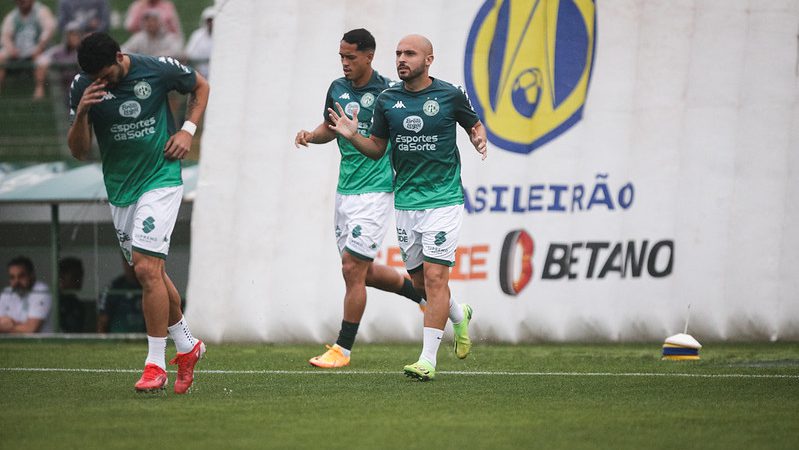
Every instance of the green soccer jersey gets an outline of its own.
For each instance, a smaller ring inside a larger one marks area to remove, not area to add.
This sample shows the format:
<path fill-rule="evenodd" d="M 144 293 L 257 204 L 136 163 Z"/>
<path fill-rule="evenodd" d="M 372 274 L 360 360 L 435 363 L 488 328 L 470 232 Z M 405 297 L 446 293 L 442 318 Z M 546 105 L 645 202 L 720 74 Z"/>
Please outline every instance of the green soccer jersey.
<path fill-rule="evenodd" d="M 371 132 L 376 138 L 387 139 L 392 148 L 391 155 L 395 175 L 395 208 L 401 210 L 421 210 L 455 205 L 464 203 L 461 181 L 461 168 L 459 152 L 456 143 L 457 124 L 470 130 L 479 120 L 462 88 L 434 78 L 431 85 L 419 92 L 408 92 L 402 83 L 391 87 L 377 97 Z"/>
<path fill-rule="evenodd" d="M 393 173 L 389 157 L 385 155 L 376 161 L 364 156 L 347 140 L 337 135 L 337 141 L 341 156 L 337 191 L 342 194 L 358 194 L 378 192 L 393 192 Z M 339 103 L 351 118 L 354 111 L 357 114 L 359 133 L 366 137 L 370 137 L 369 128 L 371 123 L 375 101 L 378 95 L 392 84 L 390 80 L 373 71 L 372 77 L 365 86 L 358 88 L 354 87 L 350 81 L 343 77 L 332 82 L 326 96 L 324 119 L 329 122 L 327 108 L 331 108 L 335 111 L 335 103 Z"/>
<path fill-rule="evenodd" d="M 166 160 L 164 153 L 165 145 L 176 129 L 167 100 L 168 91 L 175 90 L 184 94 L 194 90 L 197 76 L 193 70 L 170 57 L 154 57 L 130 54 L 130 70 L 117 86 L 109 90 L 101 102 L 92 106 L 89 112 L 89 120 L 99 143 L 105 184 L 109 201 L 112 205 L 121 207 L 135 203 L 144 192 L 159 188 L 182 185 L 180 160 Z M 80 73 L 73 81 L 70 94 L 70 118 L 74 120 L 76 110 L 84 91 L 92 81 L 86 73 Z"/>

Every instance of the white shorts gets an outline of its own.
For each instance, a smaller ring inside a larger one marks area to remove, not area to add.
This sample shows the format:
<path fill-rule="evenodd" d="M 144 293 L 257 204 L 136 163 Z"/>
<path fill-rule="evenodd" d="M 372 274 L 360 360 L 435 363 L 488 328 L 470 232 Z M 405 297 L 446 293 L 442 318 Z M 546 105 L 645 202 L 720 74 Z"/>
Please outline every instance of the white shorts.
<path fill-rule="evenodd" d="M 464 205 L 455 205 L 445 207 L 423 210 L 396 210 L 397 236 L 403 260 L 409 273 L 422 269 L 423 261 L 445 265 L 450 267 L 454 266 L 459 234 L 462 223 Z"/>
<path fill-rule="evenodd" d="M 111 206 L 112 217 L 121 249 L 128 263 L 132 264 L 132 251 L 165 259 L 168 253 L 171 235 L 175 225 L 183 194 L 183 186 L 175 186 L 155 189 L 144 193 L 136 203 L 123 207 Z"/>
<path fill-rule="evenodd" d="M 340 254 L 345 251 L 361 259 L 371 261 L 375 258 L 389 225 L 390 215 L 393 209 L 393 193 L 369 193 L 348 195 L 336 193 L 334 224 L 338 249 Z"/>

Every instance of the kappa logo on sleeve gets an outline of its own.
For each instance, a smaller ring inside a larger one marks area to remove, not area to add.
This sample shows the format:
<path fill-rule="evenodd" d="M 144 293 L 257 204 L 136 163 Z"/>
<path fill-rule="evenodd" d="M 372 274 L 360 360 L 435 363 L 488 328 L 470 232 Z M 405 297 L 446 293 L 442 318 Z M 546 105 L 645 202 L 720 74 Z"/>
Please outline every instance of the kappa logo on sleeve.
<path fill-rule="evenodd" d="M 188 67 L 184 65 L 179 61 L 171 57 L 168 57 L 162 56 L 158 58 L 158 61 L 163 63 L 170 64 L 171 64 L 179 68 L 186 73 L 191 73 L 191 71 Z"/>
<path fill-rule="evenodd" d="M 596 27 L 595 0 L 489 0 L 484 3 L 472 25 L 467 42 L 464 66 L 467 91 L 474 108 L 486 126 L 489 141 L 501 148 L 516 153 L 530 153 L 566 131 L 580 121 L 587 94 L 594 58 Z"/>

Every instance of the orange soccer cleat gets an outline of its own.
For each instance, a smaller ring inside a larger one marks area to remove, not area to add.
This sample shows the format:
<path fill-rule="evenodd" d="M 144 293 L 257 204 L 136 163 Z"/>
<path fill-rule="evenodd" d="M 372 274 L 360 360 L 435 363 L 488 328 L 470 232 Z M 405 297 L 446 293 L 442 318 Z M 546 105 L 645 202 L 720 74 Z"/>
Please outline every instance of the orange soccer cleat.
<path fill-rule="evenodd" d="M 350 361 L 350 357 L 343 354 L 341 346 L 337 345 L 330 346 L 326 345 L 327 351 L 322 355 L 311 358 L 309 362 L 311 365 L 322 368 L 330 368 L 343 367 L 349 365 Z"/>

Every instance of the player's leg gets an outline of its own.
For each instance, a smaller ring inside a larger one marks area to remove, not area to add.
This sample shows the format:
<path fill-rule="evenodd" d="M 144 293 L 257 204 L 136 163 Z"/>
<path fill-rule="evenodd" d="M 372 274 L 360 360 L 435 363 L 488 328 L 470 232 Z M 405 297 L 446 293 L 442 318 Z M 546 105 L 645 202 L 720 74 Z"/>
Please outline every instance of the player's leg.
<path fill-rule="evenodd" d="M 327 346 L 327 351 L 310 359 L 309 363 L 314 366 L 325 368 L 334 368 L 349 365 L 351 351 L 363 312 L 365 308 L 366 299 L 365 280 L 371 258 L 346 250 L 351 236 L 360 237 L 363 232 L 363 226 L 353 225 L 353 219 L 363 207 L 357 202 L 357 196 L 336 194 L 334 222 L 337 244 L 342 260 L 342 273 L 345 283 L 344 314 L 337 342 L 332 346 Z"/>
<path fill-rule="evenodd" d="M 180 295 L 175 285 L 164 270 L 163 278 L 166 285 L 169 298 L 169 325 L 168 329 L 169 335 L 175 343 L 177 354 L 169 363 L 178 365 L 178 369 L 173 391 L 179 394 L 186 393 L 193 383 L 194 368 L 199 360 L 203 357 L 206 351 L 206 346 L 202 341 L 193 337 L 187 321 L 182 312 Z"/>
<path fill-rule="evenodd" d="M 132 256 L 135 274 L 142 287 L 142 308 L 146 327 L 148 343 L 148 353 L 145 363 L 144 373 L 136 385 L 136 390 L 144 392 L 154 391 L 163 389 L 167 384 L 165 354 L 167 339 L 167 330 L 169 314 L 169 299 L 166 287 L 161 276 L 164 260 L 158 257 L 139 252 L 134 248 Z"/>
<path fill-rule="evenodd" d="M 165 367 L 166 330 L 168 318 L 168 297 L 165 286 L 161 282 L 163 304 L 158 304 L 159 288 L 157 284 L 152 282 L 152 277 L 147 275 L 148 269 L 160 273 L 159 262 L 158 258 L 144 258 L 148 255 L 133 251 L 133 241 L 137 204 L 124 207 L 110 206 L 111 212 L 114 225 L 122 252 L 127 262 L 134 267 L 134 272 L 142 285 L 143 295 L 142 305 L 146 326 L 148 345 L 148 355 L 145 361 L 145 368 L 142 375 L 135 385 L 136 390 L 140 392 L 149 392 L 162 390 L 167 382 Z M 150 283 L 151 288 L 146 290 L 145 284 L 141 282 L 142 277 Z"/>
<path fill-rule="evenodd" d="M 454 267 L 455 255 L 463 217 L 463 205 L 458 205 L 439 209 L 440 222 L 433 225 L 426 247 L 426 261 L 437 261 L 436 251 L 443 251 L 442 256 L 444 263 Z M 473 313 L 472 307 L 467 304 L 459 304 L 450 294 L 449 303 L 449 318 L 453 325 L 454 339 L 454 352 L 458 358 L 463 359 L 467 357 L 471 348 L 471 340 L 468 333 L 468 326 Z M 442 231 L 435 231 L 437 226 Z"/>
<path fill-rule="evenodd" d="M 422 306 L 427 305 L 423 295 L 415 289 L 412 280 L 405 277 L 402 273 L 391 267 L 384 265 L 373 263 L 370 267 L 366 277 L 366 285 L 381 290 L 398 294 L 409 299 Z"/>
<path fill-rule="evenodd" d="M 344 313 L 341 328 L 335 345 L 340 348 L 344 357 L 349 358 L 366 305 L 366 276 L 372 261 L 356 256 L 345 250 L 342 254 L 342 273 L 345 283 Z"/>
<path fill-rule="evenodd" d="M 136 203 L 133 221 L 131 246 L 133 252 L 134 270 L 143 290 L 143 309 L 150 347 L 150 351 L 145 367 L 145 376 L 149 368 L 156 366 L 161 369 L 165 368 L 165 355 L 166 339 L 171 315 L 175 314 L 175 301 L 179 312 L 179 295 L 170 279 L 165 276 L 165 260 L 168 254 L 169 244 L 182 198 L 183 186 L 154 189 L 144 193 Z M 140 386 L 150 386 L 146 383 L 137 384 L 137 389 L 142 390 Z"/>
<path fill-rule="evenodd" d="M 427 298 L 427 306 L 424 312 L 425 316 L 425 323 L 427 323 L 428 315 L 435 314 L 431 308 L 431 302 L 425 289 L 426 284 L 425 279 L 422 239 L 423 235 L 417 225 L 424 213 L 423 211 L 407 211 L 397 210 L 395 214 L 399 245 L 407 269 L 416 290 Z M 417 362 L 404 367 L 405 374 L 410 377 L 422 380 L 429 380 L 435 378 L 435 363 L 420 358 Z M 425 324 L 424 333 L 424 341 L 428 340 L 428 330 Z"/>
<path fill-rule="evenodd" d="M 409 299 L 420 305 L 424 305 L 424 298 L 414 288 L 412 282 L 401 273 L 391 267 L 373 263 L 370 267 L 366 277 L 366 285 L 385 291 L 396 293 Z M 379 247 L 390 225 L 390 217 L 394 210 L 392 193 L 368 194 L 368 202 L 370 206 L 370 216 L 377 231 L 374 238 L 374 243 Z M 398 236 L 398 240 L 404 239 L 402 236 Z"/>
<path fill-rule="evenodd" d="M 145 254 L 134 249 L 133 254 L 134 270 L 143 292 L 142 307 L 148 336 L 161 337 L 166 338 L 169 314 L 169 298 L 167 289 L 162 276 L 164 260 L 158 257 Z"/>
<path fill-rule="evenodd" d="M 427 381 L 435 378 L 436 357 L 449 313 L 449 290 L 448 286 L 449 266 L 425 261 L 421 272 L 414 273 L 415 280 L 419 280 L 423 283 L 427 301 L 427 306 L 424 314 L 423 347 L 421 354 L 417 362 L 404 367 L 404 371 L 407 376 L 423 381 Z"/>
<path fill-rule="evenodd" d="M 406 375 L 424 381 L 435 378 L 436 357 L 447 318 L 453 322 L 456 336 L 456 354 L 459 348 L 468 344 L 463 357 L 468 353 L 471 343 L 468 339 L 468 321 L 464 316 L 471 316 L 471 309 L 466 305 L 459 305 L 452 298 L 448 284 L 450 267 L 454 265 L 457 244 L 462 218 L 462 207 L 455 206 L 435 209 L 418 213 L 416 228 L 421 234 L 421 244 L 424 262 L 421 272 L 417 269 L 411 271 L 415 286 L 422 286 L 428 303 L 425 313 L 423 349 L 418 362 L 405 367 Z M 461 340 L 459 344 L 459 327 Z"/>

